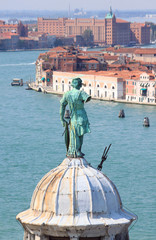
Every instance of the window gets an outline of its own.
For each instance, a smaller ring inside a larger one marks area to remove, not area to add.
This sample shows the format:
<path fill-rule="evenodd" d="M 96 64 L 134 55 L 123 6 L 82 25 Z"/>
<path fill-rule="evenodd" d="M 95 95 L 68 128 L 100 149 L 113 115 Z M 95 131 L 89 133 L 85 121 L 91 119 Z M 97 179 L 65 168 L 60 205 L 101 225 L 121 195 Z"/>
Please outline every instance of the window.
<path fill-rule="evenodd" d="M 104 87 L 105 88 L 107 88 L 106 84 Z"/>
<path fill-rule="evenodd" d="M 96 86 L 99 87 L 99 84 Z"/>
<path fill-rule="evenodd" d="M 107 97 L 107 91 L 105 91 L 105 97 Z"/>
<path fill-rule="evenodd" d="M 91 87 L 91 84 L 89 84 L 89 87 Z"/>
<path fill-rule="evenodd" d="M 98 89 L 97 94 L 99 98 L 100 94 L 99 90 Z"/>
<path fill-rule="evenodd" d="M 91 95 L 91 88 L 89 91 L 89 95 Z"/>
<path fill-rule="evenodd" d="M 113 87 L 112 85 L 112 89 L 115 89 L 114 85 Z"/>

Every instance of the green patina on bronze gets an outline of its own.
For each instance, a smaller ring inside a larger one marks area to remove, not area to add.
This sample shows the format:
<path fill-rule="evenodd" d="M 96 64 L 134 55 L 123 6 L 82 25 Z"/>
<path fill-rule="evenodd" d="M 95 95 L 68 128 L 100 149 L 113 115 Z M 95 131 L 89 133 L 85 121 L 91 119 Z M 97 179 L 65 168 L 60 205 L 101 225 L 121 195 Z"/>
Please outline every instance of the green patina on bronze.
<path fill-rule="evenodd" d="M 82 146 L 83 142 L 83 137 L 85 133 L 89 133 L 90 131 L 89 123 L 88 118 L 86 112 L 84 108 L 84 103 L 89 101 L 91 100 L 91 96 L 89 96 L 86 92 L 79 90 L 82 86 L 82 81 L 80 78 L 76 78 L 72 80 L 72 84 L 70 85 L 74 88 L 70 91 L 66 92 L 60 102 L 61 103 L 60 112 L 60 116 L 62 124 L 65 128 L 65 139 L 67 151 L 67 156 L 72 157 L 83 157 L 84 155 L 81 151 Z M 67 105 L 68 105 L 70 112 L 70 118 L 69 122 L 64 118 L 65 110 Z M 68 130 L 68 126 L 69 124 L 69 128 Z"/>

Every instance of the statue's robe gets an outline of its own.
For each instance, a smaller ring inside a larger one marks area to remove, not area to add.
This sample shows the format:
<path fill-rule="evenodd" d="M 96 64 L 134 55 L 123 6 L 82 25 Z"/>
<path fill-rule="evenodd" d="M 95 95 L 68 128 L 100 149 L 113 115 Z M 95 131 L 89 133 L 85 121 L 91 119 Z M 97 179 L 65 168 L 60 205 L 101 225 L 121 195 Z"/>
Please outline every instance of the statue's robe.
<path fill-rule="evenodd" d="M 83 140 L 83 135 L 90 132 L 90 126 L 86 112 L 84 108 L 84 102 L 88 101 L 90 98 L 90 96 L 85 92 L 74 88 L 70 91 L 66 92 L 60 102 L 61 102 L 62 107 L 65 108 L 67 104 L 69 106 L 70 114 L 70 142 L 69 146 L 68 155 L 77 155 L 77 152 L 82 150 L 81 149 L 81 148 Z"/>

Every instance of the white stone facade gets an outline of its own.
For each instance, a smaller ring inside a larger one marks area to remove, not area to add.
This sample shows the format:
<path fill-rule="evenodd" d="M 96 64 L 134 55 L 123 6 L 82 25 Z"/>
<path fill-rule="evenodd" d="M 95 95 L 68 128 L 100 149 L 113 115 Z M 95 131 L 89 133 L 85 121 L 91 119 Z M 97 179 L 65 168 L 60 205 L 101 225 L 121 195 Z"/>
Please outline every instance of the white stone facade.
<path fill-rule="evenodd" d="M 84 91 L 86 92 L 94 98 L 106 100 L 112 100 L 123 99 L 123 80 L 122 78 L 106 76 L 103 74 L 104 75 L 95 74 L 91 74 L 83 73 L 83 74 L 75 72 L 69 73 L 71 72 L 60 72 L 54 71 L 53 74 L 53 90 L 59 93 L 63 93 L 67 91 L 71 90 L 71 83 L 73 78 L 80 77 L 85 85 L 86 86 L 83 86 Z"/>

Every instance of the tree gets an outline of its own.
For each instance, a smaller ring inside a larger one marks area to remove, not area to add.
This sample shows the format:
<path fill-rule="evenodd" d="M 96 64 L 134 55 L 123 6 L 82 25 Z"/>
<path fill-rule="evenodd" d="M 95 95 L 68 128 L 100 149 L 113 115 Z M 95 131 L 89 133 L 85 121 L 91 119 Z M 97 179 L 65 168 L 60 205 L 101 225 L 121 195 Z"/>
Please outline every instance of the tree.
<path fill-rule="evenodd" d="M 58 38 L 54 41 L 54 45 L 55 47 L 59 46 L 63 46 L 63 43 L 61 39 L 59 38 Z"/>
<path fill-rule="evenodd" d="M 87 29 L 83 32 L 82 37 L 83 37 L 85 46 L 93 46 L 94 42 L 94 37 L 92 31 L 89 29 Z"/>

